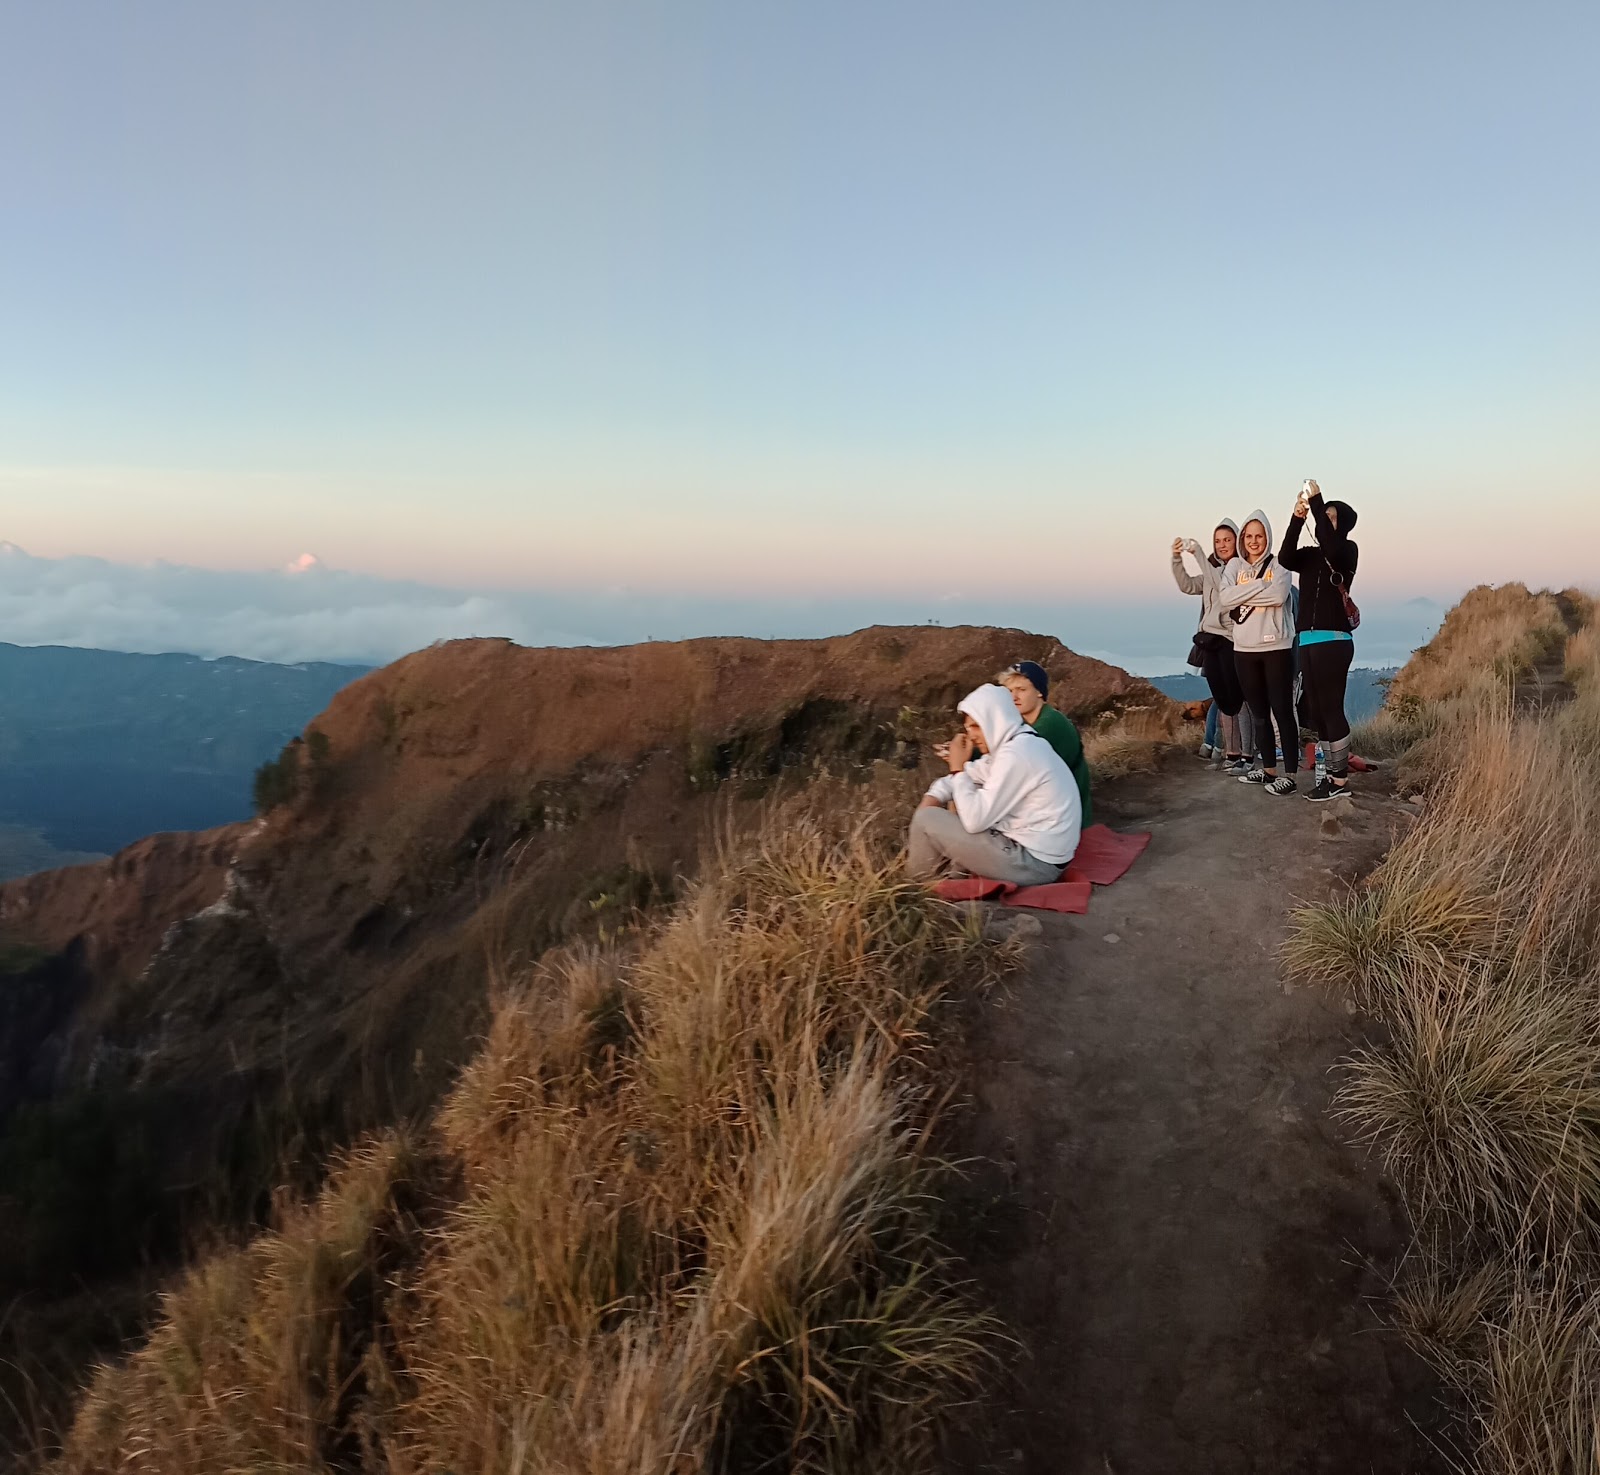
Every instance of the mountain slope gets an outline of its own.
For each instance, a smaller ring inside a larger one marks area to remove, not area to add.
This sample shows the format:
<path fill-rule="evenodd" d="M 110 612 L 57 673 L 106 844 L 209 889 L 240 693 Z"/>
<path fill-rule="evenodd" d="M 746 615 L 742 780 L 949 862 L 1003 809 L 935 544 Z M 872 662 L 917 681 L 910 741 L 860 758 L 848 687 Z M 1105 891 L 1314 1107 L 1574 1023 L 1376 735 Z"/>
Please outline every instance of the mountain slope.
<path fill-rule="evenodd" d="M 72 1008 L 35 1012 L 25 1052 L 40 1063 L 25 1084 L 35 1115 L 68 1109 L 92 1123 L 139 1124 L 109 1137 L 140 1142 L 136 1180 L 161 1208 L 155 1221 L 98 1201 L 91 1212 L 126 1263 L 171 1250 L 193 1224 L 258 1214 L 281 1170 L 314 1169 L 326 1149 L 373 1125 L 406 1117 L 436 1101 L 485 1027 L 496 974 L 566 936 L 617 932 L 641 904 L 672 893 L 680 876 L 693 875 L 714 818 L 738 827 L 760 811 L 754 800 L 820 763 L 851 770 L 882 760 L 915 767 L 928 741 L 949 736 L 958 696 L 1018 657 L 1044 661 L 1063 705 L 1089 727 L 1136 708 L 1175 723 L 1176 708 L 1145 682 L 1023 631 L 918 628 L 869 630 L 825 641 L 710 640 L 598 650 L 532 650 L 489 639 L 451 643 L 416 653 L 343 689 L 307 732 L 290 798 L 256 823 L 195 834 L 151 837 L 108 861 L 0 885 L 0 938 L 51 959 L 53 988 Z M 23 1249 L 0 1267 L 0 1281 L 19 1275 L 51 1215 L 13 1204 Z M 126 1175 L 96 1168 L 109 1193 Z"/>

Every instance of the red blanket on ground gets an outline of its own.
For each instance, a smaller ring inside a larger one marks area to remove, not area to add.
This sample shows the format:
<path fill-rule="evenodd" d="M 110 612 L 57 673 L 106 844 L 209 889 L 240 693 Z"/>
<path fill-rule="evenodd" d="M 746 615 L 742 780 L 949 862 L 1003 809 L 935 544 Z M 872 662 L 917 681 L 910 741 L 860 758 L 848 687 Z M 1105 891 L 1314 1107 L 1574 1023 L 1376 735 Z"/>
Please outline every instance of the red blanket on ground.
<path fill-rule="evenodd" d="M 1150 832 L 1118 833 L 1101 824 L 1094 824 L 1081 834 L 1079 849 L 1058 882 L 1026 887 L 981 877 L 945 880 L 937 884 L 934 891 L 943 899 L 953 901 L 996 899 L 1004 905 L 1078 914 L 1086 913 L 1093 884 L 1108 886 L 1124 875 L 1151 840 Z"/>

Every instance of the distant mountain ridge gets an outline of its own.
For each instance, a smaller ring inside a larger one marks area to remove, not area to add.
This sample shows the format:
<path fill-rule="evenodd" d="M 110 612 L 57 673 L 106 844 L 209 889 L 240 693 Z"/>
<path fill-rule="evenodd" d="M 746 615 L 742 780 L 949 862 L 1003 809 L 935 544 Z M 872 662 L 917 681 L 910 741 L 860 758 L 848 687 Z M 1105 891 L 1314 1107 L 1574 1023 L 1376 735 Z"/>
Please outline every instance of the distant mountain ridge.
<path fill-rule="evenodd" d="M 1370 719 L 1382 706 L 1387 690 L 1387 684 L 1397 673 L 1398 667 L 1371 668 L 1357 667 L 1350 671 L 1346 699 L 1346 716 L 1352 724 Z M 1175 673 L 1150 678 L 1151 684 L 1174 700 L 1189 701 L 1200 700 L 1210 696 L 1203 677 L 1194 673 Z"/>
<path fill-rule="evenodd" d="M 324 663 L 281 665 L 231 657 L 208 659 L 186 654 L 145 655 L 61 646 L 21 646 L 0 642 L 0 825 L 58 851 L 110 853 L 151 832 L 208 828 L 249 817 L 253 771 L 327 706 L 334 694 L 371 668 Z M 0 849 L 0 875 L 34 866 L 41 850 L 20 842 Z"/>

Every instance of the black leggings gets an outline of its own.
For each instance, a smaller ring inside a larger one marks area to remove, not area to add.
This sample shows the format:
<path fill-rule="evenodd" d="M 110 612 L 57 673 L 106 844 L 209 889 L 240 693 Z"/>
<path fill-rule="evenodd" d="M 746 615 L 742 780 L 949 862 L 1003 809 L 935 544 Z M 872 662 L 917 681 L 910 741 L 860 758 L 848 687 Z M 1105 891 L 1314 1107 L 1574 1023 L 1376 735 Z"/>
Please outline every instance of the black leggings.
<path fill-rule="evenodd" d="M 1218 711 L 1229 717 L 1237 716 L 1244 703 L 1244 697 L 1237 673 L 1232 644 L 1224 642 L 1216 649 L 1205 648 L 1202 671 Z"/>
<path fill-rule="evenodd" d="M 1348 738 L 1350 729 L 1345 713 L 1345 700 L 1347 680 L 1353 657 L 1353 641 L 1346 639 L 1302 645 L 1299 653 L 1304 685 L 1304 705 L 1309 725 L 1326 744 Z"/>
<path fill-rule="evenodd" d="M 1298 771 L 1299 731 L 1293 695 L 1293 650 L 1241 651 L 1236 649 L 1234 655 L 1239 683 L 1253 715 L 1258 759 L 1264 769 L 1276 769 L 1275 745 L 1271 718 L 1276 718 L 1283 751 L 1284 770 L 1290 775 Z"/>

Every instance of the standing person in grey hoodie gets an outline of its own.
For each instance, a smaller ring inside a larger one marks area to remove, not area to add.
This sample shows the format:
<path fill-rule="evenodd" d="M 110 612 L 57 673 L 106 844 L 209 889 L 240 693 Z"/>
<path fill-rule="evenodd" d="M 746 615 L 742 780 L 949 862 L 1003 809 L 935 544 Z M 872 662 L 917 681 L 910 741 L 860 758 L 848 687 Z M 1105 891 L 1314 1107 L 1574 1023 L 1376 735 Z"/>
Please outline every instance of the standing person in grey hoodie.
<path fill-rule="evenodd" d="M 1218 602 L 1233 622 L 1234 654 L 1240 684 L 1253 714 L 1259 765 L 1240 777 L 1241 782 L 1263 785 L 1267 792 L 1280 797 L 1298 792 L 1294 777 L 1298 764 L 1298 728 L 1293 691 L 1293 650 L 1296 632 L 1291 602 L 1294 575 L 1277 564 L 1273 554 L 1271 526 L 1263 510 L 1258 509 L 1245 521 L 1240 535 L 1241 551 L 1225 568 Z M 1285 774 L 1278 776 L 1273 731 L 1275 717 L 1281 737 Z"/>
<path fill-rule="evenodd" d="M 1239 721 L 1244 696 L 1235 667 L 1232 624 L 1219 603 L 1224 571 L 1237 553 L 1238 527 L 1231 519 L 1223 519 L 1214 528 L 1212 552 L 1203 557 L 1197 540 L 1173 539 L 1171 565 L 1174 579 L 1182 594 L 1202 597 L 1201 619 L 1194 640 L 1203 657 L 1202 671 L 1219 717 L 1219 731 L 1225 754 L 1220 765 L 1225 772 L 1246 772 Z M 1198 576 L 1189 574 L 1182 557 L 1185 551 L 1195 558 L 1200 570 Z"/>

